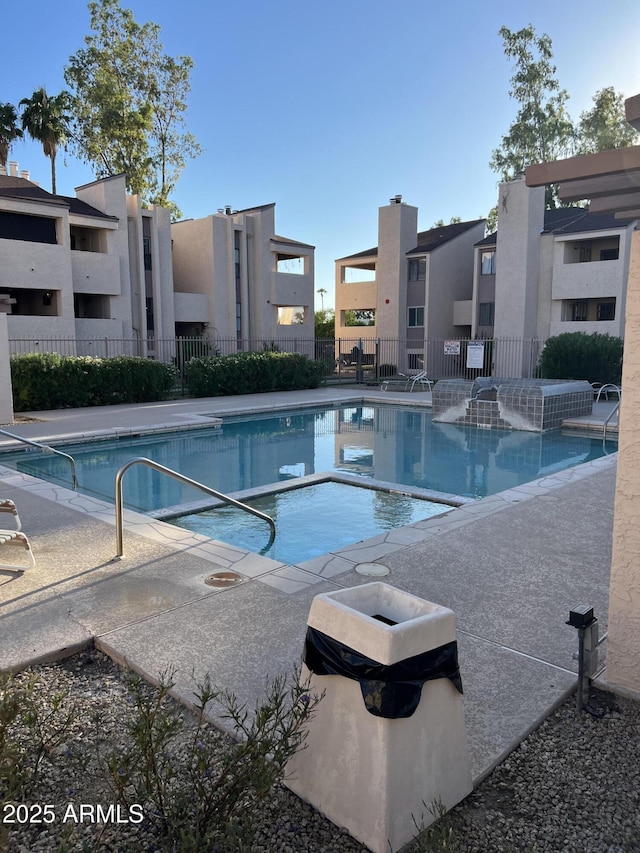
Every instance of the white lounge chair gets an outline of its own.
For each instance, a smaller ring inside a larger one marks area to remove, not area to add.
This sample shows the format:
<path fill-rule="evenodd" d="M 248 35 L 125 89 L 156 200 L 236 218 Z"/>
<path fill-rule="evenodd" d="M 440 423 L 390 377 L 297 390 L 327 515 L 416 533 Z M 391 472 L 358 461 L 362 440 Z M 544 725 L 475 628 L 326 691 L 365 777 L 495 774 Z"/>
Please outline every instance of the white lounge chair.
<path fill-rule="evenodd" d="M 418 390 L 424 391 L 425 390 L 431 391 L 434 383 L 428 376 L 425 370 L 413 375 L 400 374 L 395 378 L 384 380 L 381 385 L 381 390 L 385 391 L 389 390 L 389 386 L 397 386 L 397 390 L 412 392 L 418 385 Z"/>
<path fill-rule="evenodd" d="M 22 547 L 27 551 L 26 556 L 29 561 L 29 565 L 25 565 L 0 562 L 0 568 L 8 569 L 14 572 L 23 572 L 31 568 L 35 567 L 35 559 L 27 536 L 21 530 L 21 522 L 15 505 L 12 500 L 0 500 L 0 513 L 11 513 L 14 517 L 15 525 L 15 529 L 0 529 L 0 546 L 11 545 L 17 545 Z"/>

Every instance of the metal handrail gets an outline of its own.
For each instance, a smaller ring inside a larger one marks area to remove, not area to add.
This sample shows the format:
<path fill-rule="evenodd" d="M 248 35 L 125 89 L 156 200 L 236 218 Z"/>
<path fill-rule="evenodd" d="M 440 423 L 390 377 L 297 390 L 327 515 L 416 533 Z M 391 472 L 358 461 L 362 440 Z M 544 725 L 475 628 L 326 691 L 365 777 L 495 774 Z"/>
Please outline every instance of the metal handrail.
<path fill-rule="evenodd" d="M 66 458 L 71 463 L 73 489 L 76 490 L 78 485 L 75 461 L 72 456 L 55 448 L 37 441 L 31 440 L 4 430 L 0 428 L 0 433 L 10 437 L 18 441 L 38 448 Z"/>
<path fill-rule="evenodd" d="M 123 557 L 123 506 L 122 483 L 124 473 L 135 464 L 143 464 L 155 470 L 165 474 L 185 484 L 199 489 L 220 500 L 243 510 L 265 521 L 270 525 L 271 531 L 269 542 L 267 548 L 273 543 L 276 535 L 275 521 L 268 515 L 222 493 L 212 488 L 202 484 L 171 469 L 145 457 L 137 457 L 128 462 L 117 472 L 115 482 L 116 537 L 117 558 Z"/>
<path fill-rule="evenodd" d="M 621 403 L 621 399 L 620 398 L 616 405 L 609 414 L 605 420 L 603 426 L 603 446 L 606 441 L 607 427 L 613 415 L 617 413 L 620 407 Z"/>

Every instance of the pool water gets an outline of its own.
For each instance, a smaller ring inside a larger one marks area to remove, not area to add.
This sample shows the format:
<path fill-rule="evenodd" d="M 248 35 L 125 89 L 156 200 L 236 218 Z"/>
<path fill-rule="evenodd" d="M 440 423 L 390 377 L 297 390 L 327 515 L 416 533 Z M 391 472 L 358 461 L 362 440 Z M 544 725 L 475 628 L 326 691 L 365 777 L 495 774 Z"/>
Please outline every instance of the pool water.
<path fill-rule="evenodd" d="M 234 507 L 225 506 L 172 519 L 171 523 L 249 551 L 257 552 L 284 563 L 293 564 L 335 551 L 346 546 L 389 530 L 438 515 L 450 510 L 451 506 L 374 489 L 332 482 L 325 482 L 247 500 L 248 504 L 272 517 L 276 521 L 277 535 L 270 547 L 266 547 L 269 539 L 269 527 L 264 521 Z"/>
<path fill-rule="evenodd" d="M 593 460 L 617 447 L 587 435 L 563 435 L 559 430 L 543 434 L 517 431 L 489 430 L 432 422 L 430 411 L 383 405 L 306 410 L 225 419 L 223 426 L 59 446 L 75 458 L 80 491 L 113 501 L 116 471 L 135 456 L 147 457 L 227 494 L 322 472 L 339 472 L 400 485 L 475 498 L 493 494 L 574 465 Z M 123 478 L 125 506 L 147 512 L 203 499 L 203 493 L 143 466 L 133 466 Z M 69 462 L 36 449 L 0 455 L 0 463 L 37 477 L 69 486 L 70 482 Z"/>

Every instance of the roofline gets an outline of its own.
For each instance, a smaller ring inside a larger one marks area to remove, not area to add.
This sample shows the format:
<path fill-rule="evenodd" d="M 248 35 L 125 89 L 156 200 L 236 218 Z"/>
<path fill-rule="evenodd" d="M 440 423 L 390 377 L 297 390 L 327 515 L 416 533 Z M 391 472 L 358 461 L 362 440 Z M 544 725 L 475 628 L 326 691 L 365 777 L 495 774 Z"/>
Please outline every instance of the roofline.
<path fill-rule="evenodd" d="M 116 179 L 124 177 L 126 180 L 126 173 L 122 172 L 115 175 L 111 175 L 102 177 L 78 186 L 73 189 L 76 191 L 81 190 L 86 188 L 92 186 L 105 182 Z"/>

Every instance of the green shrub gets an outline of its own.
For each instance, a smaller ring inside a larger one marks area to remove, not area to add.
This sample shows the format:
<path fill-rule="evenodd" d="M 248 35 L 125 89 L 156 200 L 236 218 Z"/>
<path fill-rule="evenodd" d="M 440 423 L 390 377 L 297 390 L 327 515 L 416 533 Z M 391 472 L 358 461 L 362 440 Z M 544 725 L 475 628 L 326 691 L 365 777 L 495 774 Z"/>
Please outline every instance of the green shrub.
<path fill-rule="evenodd" d="M 384 363 L 380 365 L 379 372 L 379 376 L 382 378 L 387 378 L 395 376 L 397 372 L 397 368 L 396 365 Z"/>
<path fill-rule="evenodd" d="M 124 734 L 125 744 L 104 756 L 110 786 L 118 802 L 128 808 L 135 804 L 141 805 L 147 817 L 168 840 L 172 850 L 205 851 L 227 849 L 219 844 L 250 810 L 256 802 L 265 798 L 283 774 L 288 760 L 305 745 L 308 724 L 323 696 L 309 694 L 307 685 L 299 685 L 297 675 L 289 679 L 281 676 L 267 681 L 264 695 L 257 701 L 253 712 L 229 690 L 214 690 L 207 675 L 194 689 L 195 722 L 191 725 L 180 707 L 170 699 L 170 691 L 174 687 L 173 674 L 169 672 L 160 676 L 158 690 L 151 690 L 140 677 L 130 676 L 126 681 L 135 712 Z M 236 737 L 223 736 L 206 722 L 207 714 L 215 704 L 222 709 L 222 718 L 230 723 Z"/>
<path fill-rule="evenodd" d="M 324 365 L 311 360 L 304 355 L 269 351 L 244 353 L 208 358 L 194 358 L 189 361 L 185 370 L 185 383 L 190 394 L 195 397 L 230 395 L 267 392 L 281 390 L 292 390 L 318 387 L 324 373 Z"/>
<path fill-rule="evenodd" d="M 148 359 L 124 356 L 115 358 L 75 357 L 62 356 L 54 353 L 33 353 L 11 356 L 11 375 L 15 411 L 43 410 L 123 403 L 148 402 L 167 398 L 173 389 L 177 374 L 175 368 L 170 365 Z"/>
<path fill-rule="evenodd" d="M 569 332 L 551 338 L 546 342 L 538 364 L 538 371 L 541 378 L 571 379 L 582 380 L 604 384 L 611 383 L 619 385 L 621 381 L 623 342 L 620 338 L 598 333 Z"/>

